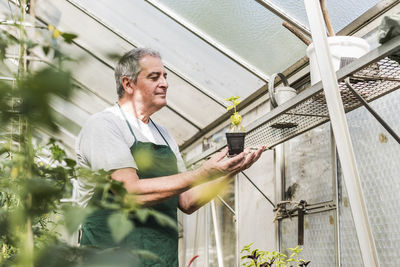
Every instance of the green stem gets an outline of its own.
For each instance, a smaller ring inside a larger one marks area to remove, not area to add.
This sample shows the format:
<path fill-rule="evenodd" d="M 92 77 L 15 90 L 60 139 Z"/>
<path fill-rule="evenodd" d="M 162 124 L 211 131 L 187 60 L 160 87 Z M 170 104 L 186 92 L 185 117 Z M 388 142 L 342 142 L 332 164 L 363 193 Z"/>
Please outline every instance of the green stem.
<path fill-rule="evenodd" d="M 26 214 L 27 217 L 26 222 L 26 244 L 24 256 L 26 258 L 26 262 L 25 266 L 33 267 L 34 243 L 34 238 L 32 228 L 32 219 L 29 213 L 32 208 L 32 194 L 28 193 L 26 204 L 26 211 L 28 214 Z M 34 158 L 34 151 L 32 141 L 32 129 L 29 124 L 25 119 L 23 127 L 23 134 L 26 138 L 24 145 L 25 159 L 26 175 L 26 179 L 32 179 L 33 170 L 32 170 Z"/>
<path fill-rule="evenodd" d="M 25 236 L 23 241 L 23 248 L 21 252 L 22 258 L 21 266 L 33 267 L 34 239 L 32 227 L 32 219 L 29 213 L 32 206 L 32 195 L 28 193 L 25 205 Z M 31 179 L 32 177 L 33 156 L 32 133 L 31 128 L 27 121 L 19 118 L 20 127 L 20 143 L 23 147 L 24 156 L 24 165 L 26 172 L 26 179 Z M 23 79 L 27 72 L 27 43 L 26 45 L 27 35 L 24 24 L 26 20 L 25 15 L 26 0 L 20 0 L 20 49 L 18 71 L 18 79 Z M 24 136 L 26 140 L 21 140 Z"/>
<path fill-rule="evenodd" d="M 7 244 L 3 243 L 2 248 L 2 257 L 0 257 L 0 264 L 3 260 L 4 258 L 5 260 L 7 249 L 6 245 Z"/>

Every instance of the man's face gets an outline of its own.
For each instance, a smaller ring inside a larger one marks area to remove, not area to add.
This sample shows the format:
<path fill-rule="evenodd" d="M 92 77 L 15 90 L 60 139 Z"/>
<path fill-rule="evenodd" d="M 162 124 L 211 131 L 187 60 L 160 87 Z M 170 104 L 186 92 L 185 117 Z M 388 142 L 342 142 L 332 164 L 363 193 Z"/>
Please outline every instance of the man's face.
<path fill-rule="evenodd" d="M 161 60 L 159 58 L 151 56 L 144 56 L 139 62 L 141 69 L 140 73 L 138 75 L 135 87 L 138 89 L 135 93 L 135 97 L 138 97 L 140 101 L 142 101 L 145 106 L 152 108 L 160 109 L 166 105 L 166 94 L 168 86 L 167 79 L 166 81 L 167 75 Z"/>

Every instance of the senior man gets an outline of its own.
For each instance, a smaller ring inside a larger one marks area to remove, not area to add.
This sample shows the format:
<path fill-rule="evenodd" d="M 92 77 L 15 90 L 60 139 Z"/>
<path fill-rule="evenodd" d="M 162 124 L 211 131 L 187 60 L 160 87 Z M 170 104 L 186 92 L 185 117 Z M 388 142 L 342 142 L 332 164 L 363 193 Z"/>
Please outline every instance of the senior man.
<path fill-rule="evenodd" d="M 116 105 L 92 116 L 82 129 L 77 142 L 76 151 L 79 165 L 96 170 L 104 169 L 111 172 L 111 178 L 122 182 L 128 193 L 135 194 L 135 199 L 141 204 L 152 208 L 177 221 L 177 208 L 186 213 L 190 214 L 215 197 L 217 190 L 213 190 L 230 181 L 235 174 L 251 166 L 260 156 L 265 147 L 251 153 L 245 152 L 230 158 L 226 158 L 227 150 L 218 153 L 196 170 L 186 171 L 185 166 L 176 143 L 166 129 L 152 121 L 151 116 L 166 105 L 166 96 L 168 87 L 167 76 L 159 53 L 150 49 L 138 48 L 127 52 L 119 61 L 115 69 L 115 76 L 119 100 Z M 97 212 L 86 220 L 82 227 L 81 245 L 97 246 L 102 248 L 119 247 L 148 250 L 156 254 L 166 266 L 178 266 L 178 235 L 176 231 L 161 226 L 151 220 L 144 223 L 135 222 L 135 227 L 122 242 L 117 244 L 113 241 L 107 221 L 110 212 L 104 211 Z M 93 194 L 93 185 L 79 178 L 78 189 L 79 204 L 86 206 Z M 141 266 L 160 266 L 155 262 L 142 259 Z"/>

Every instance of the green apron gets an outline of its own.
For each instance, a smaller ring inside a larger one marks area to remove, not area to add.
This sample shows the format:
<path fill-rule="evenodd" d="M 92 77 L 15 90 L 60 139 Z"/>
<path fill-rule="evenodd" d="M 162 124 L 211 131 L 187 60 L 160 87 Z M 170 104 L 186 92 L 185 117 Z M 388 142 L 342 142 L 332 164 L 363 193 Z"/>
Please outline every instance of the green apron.
<path fill-rule="evenodd" d="M 169 266 L 178 267 L 178 234 L 176 230 L 168 227 L 160 226 L 151 216 L 145 223 L 141 223 L 133 218 L 134 228 L 119 244 L 114 242 L 107 221 L 108 217 L 112 214 L 112 211 L 102 209 L 95 212 L 88 217 L 82 227 L 81 245 L 90 246 L 94 246 L 102 248 L 111 248 L 118 247 L 139 250 L 144 250 L 149 251 L 157 255 L 162 260 L 162 264 L 155 260 L 141 259 L 141 265 L 134 264 L 131 266 Z M 137 173 L 140 179 L 159 177 L 172 175 L 178 173 L 176 156 L 163 136 L 155 124 L 151 121 L 154 125 L 167 145 L 159 145 L 149 142 L 142 142 L 138 141 L 133 131 L 122 110 L 121 110 L 130 131 L 134 137 L 135 141 L 130 150 L 138 168 Z M 168 216 L 176 222 L 177 218 L 178 197 L 176 196 L 166 201 L 152 206 L 151 208 Z"/>

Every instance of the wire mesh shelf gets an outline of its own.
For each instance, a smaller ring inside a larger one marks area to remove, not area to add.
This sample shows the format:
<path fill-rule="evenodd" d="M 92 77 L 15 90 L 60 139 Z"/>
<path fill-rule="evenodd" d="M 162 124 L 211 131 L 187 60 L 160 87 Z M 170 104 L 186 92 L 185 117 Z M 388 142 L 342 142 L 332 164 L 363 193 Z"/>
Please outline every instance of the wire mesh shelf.
<path fill-rule="evenodd" d="M 284 103 L 262 117 L 253 122 L 247 127 L 248 131 L 245 140 L 245 147 L 258 147 L 262 145 L 269 147 L 273 147 L 290 139 L 300 134 L 312 129 L 330 120 L 324 92 L 321 81 L 308 89 L 300 93 L 295 97 Z M 346 113 L 360 107 L 362 104 L 347 87 L 344 81 L 346 78 L 350 78 L 350 82 L 358 93 L 368 102 L 372 101 L 400 88 L 400 65 L 395 61 L 388 58 L 387 56 L 400 49 L 400 36 L 370 52 L 361 58 L 352 62 L 341 69 L 337 72 L 337 76 L 344 109 Z M 191 159 L 187 163 L 188 167 L 205 159 L 226 145 L 224 145 L 210 149 Z"/>
<path fill-rule="evenodd" d="M 322 89 L 320 92 L 292 106 L 287 110 L 278 116 L 251 130 L 246 136 L 245 142 L 247 147 L 253 147 L 262 145 L 266 145 L 272 147 L 326 122 L 329 121 L 329 115 L 324 93 Z M 395 61 L 385 58 L 368 66 L 350 76 L 350 80 L 356 90 L 365 100 L 369 102 L 393 91 L 400 87 L 400 65 Z M 361 106 L 361 102 L 349 91 L 344 82 L 340 82 L 339 87 L 345 112 L 348 112 Z"/>

